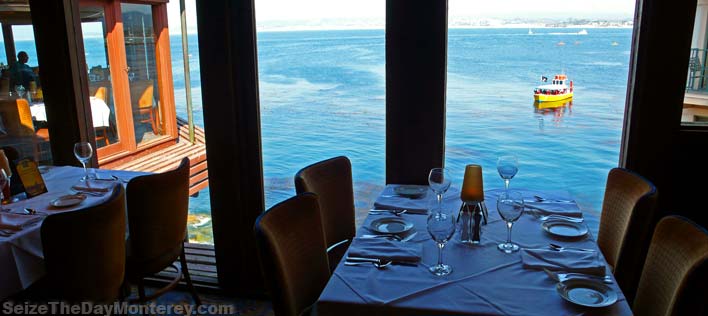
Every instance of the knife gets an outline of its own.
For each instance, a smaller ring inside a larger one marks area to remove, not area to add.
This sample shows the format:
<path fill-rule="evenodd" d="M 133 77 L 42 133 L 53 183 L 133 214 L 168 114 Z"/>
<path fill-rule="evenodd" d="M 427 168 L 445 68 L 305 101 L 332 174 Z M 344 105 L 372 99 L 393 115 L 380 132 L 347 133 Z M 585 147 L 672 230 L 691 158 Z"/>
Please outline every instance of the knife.
<path fill-rule="evenodd" d="M 390 260 L 374 258 L 360 257 L 353 257 L 347 256 L 345 261 L 348 262 L 365 262 L 380 263 L 384 263 L 390 261 L 392 262 L 390 263 L 394 265 L 413 266 L 417 266 L 417 263 L 413 262 Z"/>

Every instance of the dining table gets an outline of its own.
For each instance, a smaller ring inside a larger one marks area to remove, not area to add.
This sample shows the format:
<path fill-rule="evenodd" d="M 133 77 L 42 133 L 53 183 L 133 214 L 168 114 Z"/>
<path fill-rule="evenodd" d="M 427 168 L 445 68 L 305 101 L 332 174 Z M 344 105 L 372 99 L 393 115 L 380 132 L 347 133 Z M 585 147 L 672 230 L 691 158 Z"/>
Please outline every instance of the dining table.
<path fill-rule="evenodd" d="M 12 203 L 3 205 L 0 214 L 3 223 L 21 223 L 13 229 L 0 229 L 0 300 L 19 292 L 28 287 L 46 274 L 43 259 L 43 251 L 41 237 L 41 226 L 45 217 L 54 214 L 75 211 L 100 204 L 108 200 L 111 190 L 83 190 L 86 186 L 86 182 L 80 180 L 85 175 L 84 168 L 68 166 L 42 166 L 40 171 L 48 192 L 29 198 L 14 199 Z M 93 169 L 94 178 L 89 183 L 88 187 L 101 188 L 109 188 L 116 185 L 126 185 L 129 180 L 137 176 L 148 174 L 144 172 L 100 169 Z M 51 206 L 59 197 L 80 194 L 86 198 L 78 204 L 59 207 Z"/>
<path fill-rule="evenodd" d="M 396 185 L 389 184 L 376 200 L 375 211 L 371 211 L 358 231 L 349 251 L 375 232 L 371 225 L 380 218 L 389 217 L 403 219 L 413 224 L 412 231 L 407 231 L 409 247 L 418 244 L 420 250 L 420 261 L 413 265 L 393 264 L 383 267 L 365 264 L 347 265 L 345 258 L 338 264 L 315 305 L 318 315 L 590 315 L 633 315 L 629 305 L 616 282 L 590 230 L 581 236 L 561 237 L 550 233 L 542 227 L 544 222 L 537 213 L 549 209 L 583 218 L 583 212 L 568 193 L 526 189 L 518 189 L 528 202 L 521 217 L 513 224 L 512 241 L 520 246 L 521 251 L 509 253 L 501 252 L 496 246 L 507 240 L 507 225 L 496 210 L 496 201 L 503 189 L 485 190 L 484 203 L 488 210 L 488 222 L 482 226 L 479 244 L 464 243 L 460 241 L 459 228 L 443 248 L 443 261 L 454 269 L 448 276 L 436 276 L 427 269 L 438 261 L 438 249 L 427 230 L 427 212 L 421 210 L 435 208 L 436 196 L 430 189 L 422 198 L 401 197 L 394 194 Z M 551 254 L 556 251 L 574 254 L 566 248 L 589 251 L 605 271 L 605 286 L 617 296 L 617 301 L 606 307 L 586 307 L 569 302 L 560 295 L 561 284 L 552 278 L 543 270 L 525 264 L 531 251 Z M 461 205 L 459 189 L 451 188 L 442 197 L 442 211 L 457 216 Z M 420 210 L 415 212 L 387 212 L 377 210 Z M 565 248 L 550 248 L 551 244 Z M 539 201 L 540 197 L 548 197 L 548 200 Z"/>

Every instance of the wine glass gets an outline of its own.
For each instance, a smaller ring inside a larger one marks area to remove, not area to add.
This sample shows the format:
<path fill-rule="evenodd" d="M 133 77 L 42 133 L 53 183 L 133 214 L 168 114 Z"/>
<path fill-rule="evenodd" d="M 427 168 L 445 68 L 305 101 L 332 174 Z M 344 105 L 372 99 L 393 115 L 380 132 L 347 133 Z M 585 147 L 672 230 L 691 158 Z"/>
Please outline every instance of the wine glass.
<path fill-rule="evenodd" d="M 10 178 L 7 174 L 4 169 L 0 168 L 0 211 L 3 211 L 2 202 L 4 201 L 5 197 L 5 186 L 9 187 L 10 185 Z"/>
<path fill-rule="evenodd" d="M 501 177 L 505 183 L 505 189 L 508 190 L 510 181 L 518 172 L 518 158 L 514 155 L 504 155 L 499 157 L 497 163 L 497 169 Z"/>
<path fill-rule="evenodd" d="M 498 244 L 498 249 L 506 253 L 511 253 L 519 250 L 519 246 L 511 242 L 511 234 L 513 222 L 519 219 L 523 212 L 524 208 L 524 202 L 522 194 L 516 191 L 504 191 L 499 196 L 497 200 L 497 210 L 506 223 L 508 230 L 507 242 Z"/>
<path fill-rule="evenodd" d="M 449 188 L 451 184 L 451 179 L 446 168 L 434 168 L 430 171 L 428 179 L 430 187 L 436 194 L 438 203 L 438 208 L 441 208 L 443 195 Z"/>
<path fill-rule="evenodd" d="M 26 89 L 25 88 L 23 85 L 16 85 L 15 88 L 15 90 L 19 98 L 24 98 Z"/>
<path fill-rule="evenodd" d="M 427 219 L 427 228 L 432 238 L 437 244 L 439 252 L 438 261 L 436 265 L 430 267 L 429 271 L 435 275 L 440 276 L 444 276 L 450 274 L 452 271 L 452 267 L 443 263 L 442 258 L 442 252 L 445 245 L 451 238 L 454 233 L 456 227 L 454 217 L 453 215 L 444 213 L 441 210 L 436 212 L 432 212 Z"/>
<path fill-rule="evenodd" d="M 93 154 L 93 150 L 89 142 L 79 142 L 74 145 L 74 154 L 77 159 L 82 163 L 85 173 L 84 177 L 80 180 L 85 181 L 89 180 L 89 175 L 88 170 L 86 166 L 87 163 L 91 158 Z"/>

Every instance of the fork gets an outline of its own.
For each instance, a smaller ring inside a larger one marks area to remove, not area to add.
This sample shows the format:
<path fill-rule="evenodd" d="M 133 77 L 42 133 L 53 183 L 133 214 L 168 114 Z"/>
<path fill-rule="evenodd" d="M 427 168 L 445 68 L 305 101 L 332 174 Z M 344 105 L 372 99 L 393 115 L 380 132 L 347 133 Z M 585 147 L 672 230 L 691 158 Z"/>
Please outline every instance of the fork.
<path fill-rule="evenodd" d="M 400 236 L 392 234 L 381 234 L 377 235 L 367 234 L 366 235 L 362 235 L 361 238 L 382 238 L 393 239 L 397 241 L 402 241 L 402 239 Z"/>
<path fill-rule="evenodd" d="M 581 223 L 585 220 L 582 218 L 572 217 L 568 216 L 555 214 L 550 214 L 552 215 L 545 215 L 537 217 L 538 218 L 542 221 L 546 221 L 552 219 L 558 219 L 577 223 Z"/>
<path fill-rule="evenodd" d="M 388 266 L 392 264 L 392 261 L 379 262 L 373 261 L 363 261 L 359 262 L 345 261 L 345 265 L 348 266 L 355 266 L 371 264 L 375 266 L 378 269 L 384 269 Z"/>
<path fill-rule="evenodd" d="M 577 202 L 573 200 L 555 199 L 551 199 L 542 197 L 538 195 L 534 195 L 534 198 L 536 202 L 545 203 L 543 202 L 552 203 L 574 203 Z"/>
<path fill-rule="evenodd" d="M 85 195 L 89 195 L 97 197 L 100 197 L 104 195 L 101 193 L 91 191 L 87 191 L 72 189 L 73 192 L 75 192 L 74 195 L 85 194 Z"/>

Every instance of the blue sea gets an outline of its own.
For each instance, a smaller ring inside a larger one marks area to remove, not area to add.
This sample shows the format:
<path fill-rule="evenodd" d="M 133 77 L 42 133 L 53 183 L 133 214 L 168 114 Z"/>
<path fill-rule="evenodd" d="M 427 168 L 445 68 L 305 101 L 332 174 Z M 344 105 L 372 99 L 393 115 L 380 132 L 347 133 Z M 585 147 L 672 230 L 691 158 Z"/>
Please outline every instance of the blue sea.
<path fill-rule="evenodd" d="M 453 185 L 460 187 L 465 164 L 482 164 L 485 189 L 504 187 L 496 169 L 496 160 L 500 155 L 510 153 L 519 156 L 519 172 L 511 182 L 511 187 L 569 191 L 584 211 L 597 215 L 600 210 L 608 169 L 618 166 L 630 53 L 631 29 L 588 29 L 588 35 L 577 34 L 580 29 L 534 29 L 532 35 L 525 29 L 450 29 L 448 36 L 447 110 L 445 164 L 454 179 Z M 294 195 L 292 179 L 296 171 L 307 165 L 333 156 L 346 155 L 352 160 L 357 210 L 368 209 L 385 183 L 385 35 L 383 30 L 261 32 L 257 34 L 264 176 L 267 207 Z M 542 76 L 551 77 L 564 72 L 574 82 L 575 94 L 572 103 L 553 109 L 539 109 L 534 106 L 532 92 Z M 171 36 L 173 74 L 178 115 L 186 118 L 181 37 Z M 197 125 L 203 125 L 197 35 L 189 35 L 189 48 L 194 116 Z M 89 66 L 106 65 L 102 39 L 86 39 L 87 62 Z M 191 213 L 209 214 L 208 188 L 191 201 Z M 33 42 L 17 42 L 17 49 L 30 52 L 30 64 L 36 64 Z"/>

